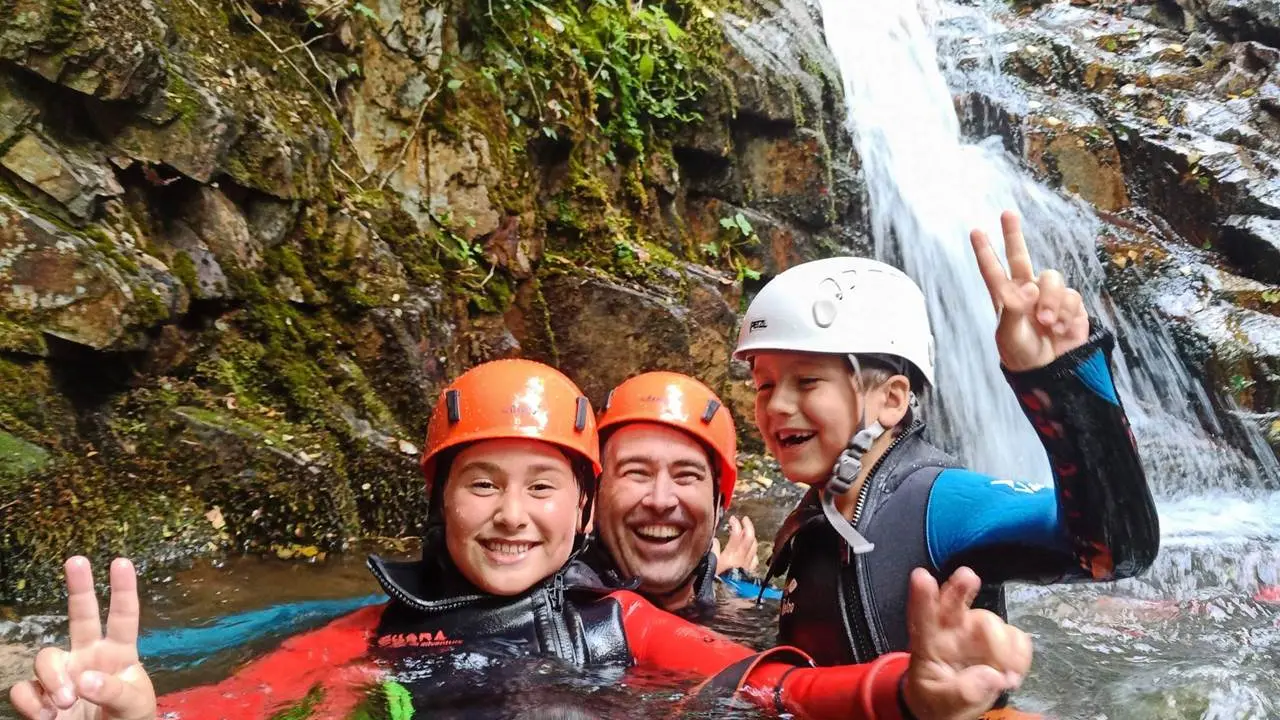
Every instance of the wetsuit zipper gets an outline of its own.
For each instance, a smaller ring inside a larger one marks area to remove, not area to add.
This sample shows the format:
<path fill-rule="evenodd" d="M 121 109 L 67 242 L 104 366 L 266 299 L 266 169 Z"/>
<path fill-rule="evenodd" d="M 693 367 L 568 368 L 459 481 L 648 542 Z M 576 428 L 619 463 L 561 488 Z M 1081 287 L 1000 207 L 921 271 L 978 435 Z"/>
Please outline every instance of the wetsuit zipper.
<path fill-rule="evenodd" d="M 378 577 L 383 588 L 390 595 L 404 604 L 415 609 L 426 612 L 448 611 L 468 606 L 483 600 L 485 596 L 481 595 L 463 596 L 449 601 L 429 602 L 424 602 L 407 594 L 388 578 L 381 568 L 371 564 L 370 568 Z"/>
<path fill-rule="evenodd" d="M 852 564 L 853 597 L 846 598 L 844 583 L 839 583 L 839 596 L 846 634 L 856 663 L 869 662 L 880 654 L 880 649 L 876 647 L 877 630 L 869 627 L 870 623 L 866 610 L 870 603 L 870 599 L 864 587 L 862 573 L 866 562 L 855 555 Z M 858 496 L 850 523 L 861 533 L 863 529 L 857 527 L 871 489 L 875 475 L 895 448 L 908 437 L 915 434 L 924 425 L 916 419 L 904 432 L 898 434 L 866 475 Z M 852 620 L 865 618 L 867 622 L 858 622 L 859 632 L 855 632 Z M 847 551 L 847 546 L 841 543 L 842 550 Z M 852 607 L 845 607 L 851 599 Z"/>

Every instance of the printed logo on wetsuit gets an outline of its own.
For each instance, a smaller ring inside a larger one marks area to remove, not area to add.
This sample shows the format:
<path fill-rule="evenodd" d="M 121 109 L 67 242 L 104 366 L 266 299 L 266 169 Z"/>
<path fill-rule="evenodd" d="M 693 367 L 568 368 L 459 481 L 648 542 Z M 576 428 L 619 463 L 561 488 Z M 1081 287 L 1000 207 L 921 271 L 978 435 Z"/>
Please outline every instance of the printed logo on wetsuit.
<path fill-rule="evenodd" d="M 1051 488 L 1050 485 L 1036 483 L 1020 480 L 992 479 L 991 486 L 1003 486 L 1008 488 L 1015 493 L 1034 494 Z"/>
<path fill-rule="evenodd" d="M 418 633 L 398 633 L 379 636 L 378 647 L 387 648 L 418 647 L 427 648 L 444 648 L 455 647 L 463 644 L 463 640 L 451 639 L 446 637 L 443 631 L 438 631 L 433 634 L 429 631 Z"/>

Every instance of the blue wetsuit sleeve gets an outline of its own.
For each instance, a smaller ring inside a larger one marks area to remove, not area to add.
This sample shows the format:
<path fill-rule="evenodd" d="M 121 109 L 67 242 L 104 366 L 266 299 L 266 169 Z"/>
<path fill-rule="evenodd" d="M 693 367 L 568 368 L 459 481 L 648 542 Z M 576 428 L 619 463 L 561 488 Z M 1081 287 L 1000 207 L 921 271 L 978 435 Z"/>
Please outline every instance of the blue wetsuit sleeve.
<path fill-rule="evenodd" d="M 932 486 L 926 510 L 926 533 L 930 560 L 935 568 L 953 568 L 961 564 L 982 566 L 984 581 L 999 582 L 986 567 L 995 563 L 981 563 L 976 556 L 984 551 L 1007 552 L 1010 547 L 1039 551 L 1034 554 L 1042 558 L 1045 553 L 1065 560 L 1070 558 L 1070 543 L 1059 521 L 1057 503 L 1053 487 L 999 479 L 964 469 L 947 469 L 940 473 Z M 1046 567 L 1040 569 L 1047 574 L 1061 574 L 1061 568 Z"/>

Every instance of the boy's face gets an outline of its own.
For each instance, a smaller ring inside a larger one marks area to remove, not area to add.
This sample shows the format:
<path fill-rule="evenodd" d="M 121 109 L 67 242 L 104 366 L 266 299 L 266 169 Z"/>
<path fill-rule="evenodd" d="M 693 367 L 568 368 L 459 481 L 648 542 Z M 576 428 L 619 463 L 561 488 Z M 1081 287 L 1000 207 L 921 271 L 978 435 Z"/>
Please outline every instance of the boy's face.
<path fill-rule="evenodd" d="M 852 374 L 844 357 L 838 355 L 777 351 L 766 351 L 754 355 L 752 373 L 756 389 L 755 420 L 768 450 L 779 462 L 784 475 L 791 481 L 808 484 L 822 484 L 828 479 L 835 463 L 856 430 L 862 412 Z M 868 418 L 875 419 L 884 398 L 874 388 L 864 399 L 868 404 Z"/>
<path fill-rule="evenodd" d="M 642 593 L 659 595 L 674 592 L 687 582 L 710 546 L 716 523 L 716 489 L 710 459 L 701 444 L 684 432 L 659 424 L 639 422 L 622 426 L 610 435 L 604 447 L 604 467 L 594 519 L 604 543 L 623 574 L 640 578 Z"/>
<path fill-rule="evenodd" d="M 465 578 L 479 589 L 499 596 L 517 595 L 557 571 L 570 557 L 585 497 L 581 494 L 569 460 L 557 447 L 537 440 L 502 439 L 476 442 L 460 452 L 451 465 L 444 492 L 445 534 L 448 553 Z"/>

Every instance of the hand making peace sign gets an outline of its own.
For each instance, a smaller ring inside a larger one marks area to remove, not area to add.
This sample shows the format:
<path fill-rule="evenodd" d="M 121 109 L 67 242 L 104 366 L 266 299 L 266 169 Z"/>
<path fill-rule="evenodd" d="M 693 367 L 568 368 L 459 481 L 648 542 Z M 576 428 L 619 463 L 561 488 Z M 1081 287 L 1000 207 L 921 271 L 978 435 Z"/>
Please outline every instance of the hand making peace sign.
<path fill-rule="evenodd" d="M 152 720 L 156 717 L 156 695 L 150 680 L 139 661 L 137 646 L 140 613 L 135 570 L 131 562 L 122 558 L 115 560 L 110 567 L 111 596 L 105 639 L 103 635 L 90 564 L 87 558 L 76 556 L 65 562 L 70 640 L 70 650 L 48 647 L 41 650 L 35 660 L 35 679 L 16 684 L 10 691 L 11 702 L 23 716 L 32 720 Z"/>
<path fill-rule="evenodd" d="M 977 717 L 992 706 L 1003 692 L 1017 690 L 1030 669 L 1033 651 L 1030 637 L 1024 632 L 1006 623 L 993 613 L 971 607 L 981 586 L 979 578 L 968 567 L 961 567 L 940 587 L 927 571 L 917 568 L 911 574 L 908 601 L 908 623 L 911 657 L 903 688 L 906 703 L 916 717 L 934 720 L 960 720 Z"/>
<path fill-rule="evenodd" d="M 1045 366 L 1062 355 L 1084 344 L 1089 337 L 1089 318 L 1079 291 L 1066 287 L 1061 273 L 1053 269 L 1045 270 L 1036 277 L 1021 229 L 1018 216 L 1011 210 L 1000 215 L 1009 269 L 1007 273 L 981 230 L 972 230 L 970 237 L 979 267 L 997 314 L 996 342 L 1002 364 L 1011 371 L 1023 371 Z"/>

